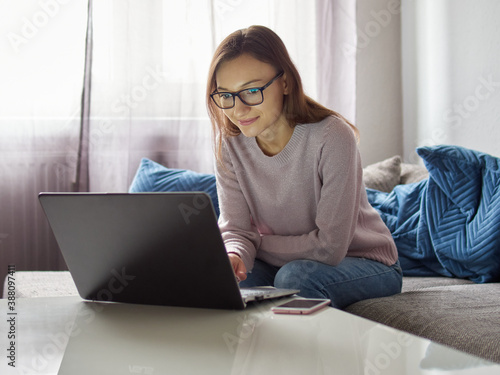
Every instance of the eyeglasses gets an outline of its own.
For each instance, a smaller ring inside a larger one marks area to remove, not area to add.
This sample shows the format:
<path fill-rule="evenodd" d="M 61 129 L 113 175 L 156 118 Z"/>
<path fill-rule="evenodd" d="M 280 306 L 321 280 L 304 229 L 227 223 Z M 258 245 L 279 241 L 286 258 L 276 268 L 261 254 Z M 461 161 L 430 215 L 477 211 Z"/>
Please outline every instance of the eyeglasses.
<path fill-rule="evenodd" d="M 261 104 L 264 100 L 263 91 L 273 83 L 273 82 L 284 74 L 284 72 L 281 72 L 265 85 L 261 87 L 255 88 L 251 88 L 245 89 L 235 93 L 227 92 L 215 92 L 210 95 L 212 99 L 217 106 L 222 109 L 229 109 L 235 106 L 235 97 L 239 97 L 239 98 L 245 105 L 250 106 L 255 106 Z"/>

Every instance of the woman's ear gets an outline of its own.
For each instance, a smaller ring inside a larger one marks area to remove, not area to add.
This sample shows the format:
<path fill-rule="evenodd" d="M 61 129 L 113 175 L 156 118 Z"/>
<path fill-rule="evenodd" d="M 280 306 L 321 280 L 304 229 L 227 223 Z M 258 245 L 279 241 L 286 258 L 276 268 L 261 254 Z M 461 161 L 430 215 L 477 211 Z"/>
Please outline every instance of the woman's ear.
<path fill-rule="evenodd" d="M 286 95 L 288 95 L 289 92 L 287 83 L 287 77 L 285 72 L 282 77 L 283 90 L 283 94 Z"/>

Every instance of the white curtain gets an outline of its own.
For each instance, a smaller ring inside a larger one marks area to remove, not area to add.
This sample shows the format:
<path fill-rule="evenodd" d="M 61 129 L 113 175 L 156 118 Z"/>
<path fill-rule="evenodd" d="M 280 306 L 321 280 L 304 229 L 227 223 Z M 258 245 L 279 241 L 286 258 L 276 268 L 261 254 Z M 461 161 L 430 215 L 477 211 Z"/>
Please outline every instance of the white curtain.
<path fill-rule="evenodd" d="M 7 270 L 7 263 L 15 264 L 18 269 L 55 269 L 65 266 L 38 203 L 37 196 L 40 191 L 72 191 L 75 177 L 79 135 L 81 100 L 84 71 L 84 53 L 87 12 L 87 1 L 13 1 L 1 0 L 0 5 L 0 129 L 0 276 L 2 280 Z"/>
<path fill-rule="evenodd" d="M 356 121 L 355 115 L 356 111 L 356 62 L 357 40 L 356 9 L 356 0 L 350 0 L 346 1 L 340 0 L 335 1 L 323 0 L 317 2 L 316 17 L 317 27 L 316 42 L 319 47 L 316 55 L 317 73 L 317 99 L 324 105 L 340 113 L 352 122 Z"/>
<path fill-rule="evenodd" d="M 355 54 L 342 52 L 341 44 L 356 45 L 355 0 L 148 0 L 98 0 L 92 2 L 91 71 L 84 77 L 85 68 L 88 1 L 47 0 L 43 1 L 20 1 L 0 0 L 0 35 L 7 36 L 0 39 L 0 189 L 0 273 L 7 269 L 7 263 L 16 263 L 24 269 L 54 269 L 63 264 L 36 199 L 40 191 L 74 191 L 77 171 L 88 171 L 89 191 L 126 192 L 142 157 L 147 157 L 173 168 L 185 168 L 208 173 L 213 171 L 211 128 L 207 117 L 204 97 L 208 66 L 216 45 L 231 32 L 255 24 L 267 25 L 281 36 L 301 74 L 306 91 L 309 95 L 354 121 L 355 95 Z M 90 120 L 82 122 L 82 94 L 85 87 L 90 95 Z M 78 154 L 88 155 L 88 164 Z"/>

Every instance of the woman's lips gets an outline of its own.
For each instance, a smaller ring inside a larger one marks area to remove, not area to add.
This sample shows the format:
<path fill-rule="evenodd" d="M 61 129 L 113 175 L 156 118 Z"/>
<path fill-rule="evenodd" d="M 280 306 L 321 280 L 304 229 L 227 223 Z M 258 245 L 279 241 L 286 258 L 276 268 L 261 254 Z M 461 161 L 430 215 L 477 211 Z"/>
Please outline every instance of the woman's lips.
<path fill-rule="evenodd" d="M 242 126 L 247 126 L 251 124 L 257 120 L 258 118 L 259 117 L 255 117 L 253 118 L 252 118 L 244 120 L 239 120 L 238 123 Z"/>

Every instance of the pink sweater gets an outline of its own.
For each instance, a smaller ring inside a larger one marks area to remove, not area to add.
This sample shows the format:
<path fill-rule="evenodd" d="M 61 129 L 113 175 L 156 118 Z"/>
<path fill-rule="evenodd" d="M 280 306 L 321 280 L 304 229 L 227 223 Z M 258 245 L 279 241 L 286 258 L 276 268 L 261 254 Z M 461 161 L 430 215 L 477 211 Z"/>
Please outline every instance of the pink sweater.
<path fill-rule="evenodd" d="M 289 142 L 280 153 L 272 157 L 266 156 L 258 146 L 255 138 L 247 138 L 242 134 L 224 139 L 222 153 L 225 167 L 218 166 L 216 170 L 218 194 L 221 214 L 219 224 L 227 251 L 238 254 L 243 260 L 248 271 L 252 269 L 255 257 L 275 266 L 281 266 L 293 260 L 302 259 L 314 260 L 331 265 L 338 265 L 346 256 L 367 258 L 391 265 L 397 261 L 397 250 L 390 232 L 378 214 L 368 202 L 362 175 L 360 155 L 353 132 L 345 122 L 333 117 L 328 117 L 321 122 L 296 126 Z"/>

